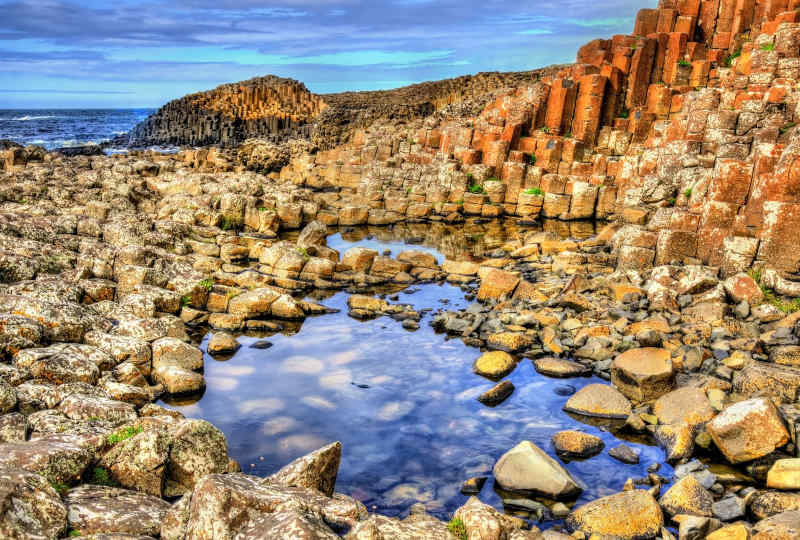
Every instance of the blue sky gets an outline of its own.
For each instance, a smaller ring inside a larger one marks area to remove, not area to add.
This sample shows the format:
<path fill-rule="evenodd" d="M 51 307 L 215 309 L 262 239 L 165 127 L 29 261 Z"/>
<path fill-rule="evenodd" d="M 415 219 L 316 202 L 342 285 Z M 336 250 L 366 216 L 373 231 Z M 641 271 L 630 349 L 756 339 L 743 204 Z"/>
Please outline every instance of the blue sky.
<path fill-rule="evenodd" d="M 97 107 L 153 107 L 185 94 L 260 75 L 273 74 L 302 80 L 314 93 L 380 89 L 479 72 L 522 70 L 574 60 L 576 49 L 590 39 L 631 32 L 637 9 L 656 6 L 657 0 L 610 0 L 603 2 L 584 0 L 539 1 L 455 0 L 285 0 L 277 2 L 246 0 L 80 0 L 0 0 L 0 108 Z"/>

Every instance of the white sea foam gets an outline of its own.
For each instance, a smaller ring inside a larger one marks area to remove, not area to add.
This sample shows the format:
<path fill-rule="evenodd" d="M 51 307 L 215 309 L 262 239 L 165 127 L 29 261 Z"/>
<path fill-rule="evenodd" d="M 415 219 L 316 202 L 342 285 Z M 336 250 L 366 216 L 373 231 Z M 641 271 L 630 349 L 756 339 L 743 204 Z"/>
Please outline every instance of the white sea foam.
<path fill-rule="evenodd" d="M 33 116 L 29 116 L 25 116 L 17 117 L 10 119 L 16 121 L 29 121 L 58 118 L 53 115 Z"/>

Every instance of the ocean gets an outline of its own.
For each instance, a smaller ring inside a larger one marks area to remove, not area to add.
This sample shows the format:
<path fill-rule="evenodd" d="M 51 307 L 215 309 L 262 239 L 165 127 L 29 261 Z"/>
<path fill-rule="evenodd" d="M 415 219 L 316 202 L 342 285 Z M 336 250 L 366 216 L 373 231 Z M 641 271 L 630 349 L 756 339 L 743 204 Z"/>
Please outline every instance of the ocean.
<path fill-rule="evenodd" d="M 23 145 L 39 145 L 49 150 L 57 148 L 80 146 L 93 143 L 99 144 L 129 131 L 137 124 L 156 110 L 154 109 L 28 109 L 4 110 L 0 109 L 0 139 L 8 139 Z"/>

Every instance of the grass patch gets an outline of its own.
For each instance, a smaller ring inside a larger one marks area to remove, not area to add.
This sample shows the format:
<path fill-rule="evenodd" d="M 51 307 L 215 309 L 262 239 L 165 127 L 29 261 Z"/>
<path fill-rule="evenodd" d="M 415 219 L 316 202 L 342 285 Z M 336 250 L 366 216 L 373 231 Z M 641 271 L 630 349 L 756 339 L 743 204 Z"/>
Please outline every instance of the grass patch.
<path fill-rule="evenodd" d="M 184 307 L 188 307 L 191 303 L 191 297 L 188 295 L 184 296 L 183 296 L 181 300 L 182 302 L 182 306 Z"/>
<path fill-rule="evenodd" d="M 447 525 L 448 531 L 460 540 L 467 540 L 467 532 L 466 527 L 464 522 L 459 518 L 454 517 Z"/>
<path fill-rule="evenodd" d="M 531 155 L 529 159 L 529 163 L 532 165 L 535 165 L 537 161 L 537 159 L 535 155 Z"/>
<path fill-rule="evenodd" d="M 692 63 L 684 59 L 682 59 L 678 61 L 678 65 L 681 66 L 686 67 L 690 67 Z"/>
<path fill-rule="evenodd" d="M 684 192 L 684 196 L 688 199 L 690 199 L 693 193 L 693 189 L 691 188 L 687 188 Z"/>
<path fill-rule="evenodd" d="M 297 247 L 296 250 L 298 254 L 299 254 L 306 260 L 310 259 L 310 255 L 308 253 L 306 248 L 302 247 Z"/>
<path fill-rule="evenodd" d="M 785 300 L 779 297 L 776 292 L 762 283 L 762 278 L 763 276 L 761 268 L 754 268 L 749 271 L 748 274 L 759 286 L 764 296 L 764 303 L 772 305 L 782 312 L 788 314 L 794 313 L 800 311 L 800 298 L 796 298 L 791 300 Z"/>
<path fill-rule="evenodd" d="M 769 52 L 774 51 L 775 47 L 775 43 L 767 43 L 762 45 L 761 45 L 760 49 L 763 51 L 767 51 Z"/>
<path fill-rule="evenodd" d="M 240 223 L 227 217 L 223 217 L 221 227 L 221 229 L 225 231 L 237 229 L 240 225 Z"/>
<path fill-rule="evenodd" d="M 131 426 L 128 426 L 112 434 L 107 437 L 107 441 L 109 445 L 114 445 L 129 439 L 133 437 L 138 434 L 143 432 L 143 428 L 140 426 L 135 427 Z"/>
<path fill-rule="evenodd" d="M 619 117 L 623 119 L 628 119 L 630 114 L 628 110 L 626 110 L 628 109 L 623 107 L 619 114 Z"/>
<path fill-rule="evenodd" d="M 737 58 L 738 59 L 741 55 L 742 53 L 741 48 L 733 53 L 726 57 L 725 62 L 725 66 L 727 67 L 731 67 Z"/>
<path fill-rule="evenodd" d="M 81 532 L 78 530 L 72 529 L 74 530 L 70 530 L 68 537 L 79 537 L 83 536 Z"/>
<path fill-rule="evenodd" d="M 784 126 L 779 129 L 781 135 L 783 135 L 793 128 L 796 127 L 797 123 L 791 123 Z"/>
<path fill-rule="evenodd" d="M 541 128 L 540 127 L 540 131 L 545 134 L 549 134 L 550 132 L 550 131 L 549 127 L 545 126 Z"/>
<path fill-rule="evenodd" d="M 485 194 L 486 192 L 482 185 L 474 184 L 470 185 L 468 189 L 469 193 L 476 194 Z"/>
<path fill-rule="evenodd" d="M 525 194 L 529 195 L 542 196 L 544 193 L 542 189 L 537 187 L 538 188 L 531 188 L 524 191 Z"/>
<path fill-rule="evenodd" d="M 464 200 L 462 199 L 460 199 L 456 201 L 456 204 L 459 206 L 463 206 L 464 202 Z"/>
<path fill-rule="evenodd" d="M 213 288 L 214 282 L 212 279 L 208 278 L 205 279 L 199 282 L 199 286 L 205 289 L 210 292 Z"/>
<path fill-rule="evenodd" d="M 51 485 L 56 492 L 60 495 L 64 495 L 68 492 L 70 488 L 66 484 L 59 482 L 52 482 Z"/>

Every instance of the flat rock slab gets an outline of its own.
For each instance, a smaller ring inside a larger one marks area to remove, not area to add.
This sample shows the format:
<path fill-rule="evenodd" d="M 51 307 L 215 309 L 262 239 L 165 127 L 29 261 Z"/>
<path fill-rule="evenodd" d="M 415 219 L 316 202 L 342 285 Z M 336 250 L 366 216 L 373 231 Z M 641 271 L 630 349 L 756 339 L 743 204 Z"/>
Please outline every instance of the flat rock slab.
<path fill-rule="evenodd" d="M 560 378 L 567 378 L 585 376 L 591 373 L 590 369 L 579 363 L 551 357 L 544 357 L 533 360 L 534 367 L 538 373 L 542 374 L 549 377 Z"/>
<path fill-rule="evenodd" d="M 659 535 L 664 522 L 663 514 L 659 505 L 649 492 L 642 490 L 632 490 L 601 498 L 586 504 L 571 512 L 566 520 L 566 524 L 569 529 L 575 531 L 579 530 L 589 535 L 595 534 L 606 535 L 627 540 L 635 540 L 647 538 L 654 538 Z"/>
<path fill-rule="evenodd" d="M 557 499 L 567 498 L 580 494 L 582 489 L 575 480 L 558 462 L 537 446 L 529 441 L 523 441 L 503 455 L 494 466 L 494 472 L 495 480 L 504 488 L 510 491 L 538 494 Z"/>
<path fill-rule="evenodd" d="M 686 423 L 693 426 L 707 422 L 715 416 L 715 412 L 704 390 L 696 387 L 683 387 L 668 393 L 657 399 L 653 406 L 653 412 L 661 424 L 669 424 Z"/>
<path fill-rule="evenodd" d="M 774 405 L 768 398 L 756 398 L 737 403 L 728 407 L 707 424 L 707 430 L 720 450 L 731 463 L 741 463 L 762 457 L 785 445 L 789 440 L 789 435 L 781 417 Z"/>
<path fill-rule="evenodd" d="M 627 351 L 619 355 L 611 365 L 611 381 L 627 398 L 638 401 L 646 401 L 657 398 L 669 392 L 674 384 L 674 372 L 670 353 L 667 349 L 651 348 L 642 348 Z"/>
<path fill-rule="evenodd" d="M 80 531 L 84 535 L 103 533 L 116 533 L 149 536 L 156 536 L 160 534 L 161 524 L 171 505 L 159 498 L 140 492 L 105 486 L 85 485 L 69 491 L 65 498 L 69 524 L 72 529 Z"/>
<path fill-rule="evenodd" d="M 92 453 L 80 445 L 80 441 L 75 437 L 64 435 L 48 435 L 40 439 L 23 442 L 8 443 L 0 445 L 0 464 L 10 467 L 15 467 L 39 474 L 52 483 L 70 484 L 82 475 L 92 460 Z"/>
<path fill-rule="evenodd" d="M 581 389 L 569 399 L 564 407 L 565 411 L 592 417 L 619 419 L 626 419 L 632 412 L 632 406 L 628 399 L 612 386 L 601 384 L 590 384 Z"/>

